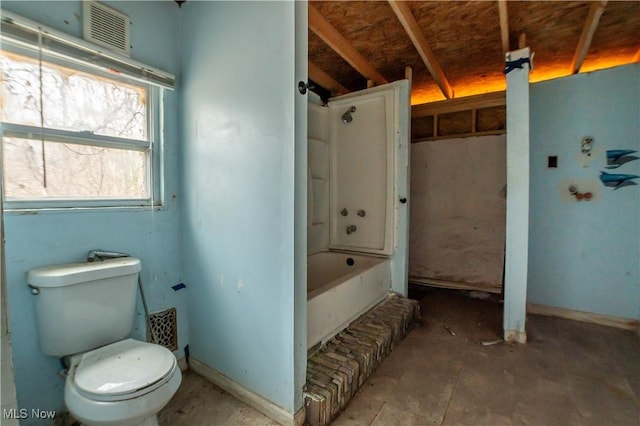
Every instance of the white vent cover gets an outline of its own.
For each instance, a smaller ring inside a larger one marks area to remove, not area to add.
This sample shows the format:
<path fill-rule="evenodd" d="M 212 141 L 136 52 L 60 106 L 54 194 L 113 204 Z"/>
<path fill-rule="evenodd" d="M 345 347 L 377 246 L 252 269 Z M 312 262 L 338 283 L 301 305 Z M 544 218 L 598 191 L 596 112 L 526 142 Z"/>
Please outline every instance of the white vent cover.
<path fill-rule="evenodd" d="M 129 56 L 130 52 L 130 20 L 129 16 L 95 1 L 83 1 L 83 35 L 85 39 L 94 43 L 108 48 L 113 51 Z"/>

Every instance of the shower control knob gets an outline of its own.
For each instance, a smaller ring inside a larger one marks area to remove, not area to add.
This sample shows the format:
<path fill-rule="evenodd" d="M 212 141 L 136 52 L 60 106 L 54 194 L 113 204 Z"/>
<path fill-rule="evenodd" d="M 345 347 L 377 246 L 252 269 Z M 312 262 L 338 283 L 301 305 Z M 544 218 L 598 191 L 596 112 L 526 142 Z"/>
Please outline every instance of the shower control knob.
<path fill-rule="evenodd" d="M 343 208 L 340 213 L 343 216 L 347 216 L 348 214 L 348 210 L 345 208 Z"/>
<path fill-rule="evenodd" d="M 407 198 L 405 197 L 401 197 L 399 200 L 400 203 L 405 204 L 407 202 Z"/>

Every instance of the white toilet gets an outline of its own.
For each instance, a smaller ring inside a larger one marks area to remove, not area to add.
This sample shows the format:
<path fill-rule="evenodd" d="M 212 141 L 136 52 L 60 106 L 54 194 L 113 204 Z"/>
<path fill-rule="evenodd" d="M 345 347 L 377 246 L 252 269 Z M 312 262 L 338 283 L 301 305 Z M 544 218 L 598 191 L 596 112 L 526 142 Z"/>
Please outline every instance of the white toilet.
<path fill-rule="evenodd" d="M 71 414 L 85 425 L 116 425 L 120 426 L 157 425 L 157 414 L 169 401 L 179 387 L 182 376 L 173 353 L 162 346 L 127 338 L 132 330 L 134 321 L 138 273 L 141 269 L 140 260 L 129 257 L 99 261 L 51 266 L 28 271 L 28 282 L 34 295 L 39 339 L 42 350 L 48 355 L 63 357 L 69 368 L 65 386 L 65 403 Z"/>

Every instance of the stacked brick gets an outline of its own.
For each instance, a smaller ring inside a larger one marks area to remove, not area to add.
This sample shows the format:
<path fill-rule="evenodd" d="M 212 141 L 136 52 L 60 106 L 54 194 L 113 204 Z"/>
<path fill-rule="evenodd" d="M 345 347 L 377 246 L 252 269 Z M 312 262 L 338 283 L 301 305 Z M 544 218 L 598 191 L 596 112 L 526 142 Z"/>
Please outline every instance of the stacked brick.
<path fill-rule="evenodd" d="M 353 395 L 393 349 L 405 336 L 415 321 L 420 318 L 420 308 L 418 302 L 392 294 L 383 302 L 365 314 L 336 336 L 307 360 L 307 380 L 305 392 L 306 423 L 312 426 L 327 426 L 347 404 Z"/>

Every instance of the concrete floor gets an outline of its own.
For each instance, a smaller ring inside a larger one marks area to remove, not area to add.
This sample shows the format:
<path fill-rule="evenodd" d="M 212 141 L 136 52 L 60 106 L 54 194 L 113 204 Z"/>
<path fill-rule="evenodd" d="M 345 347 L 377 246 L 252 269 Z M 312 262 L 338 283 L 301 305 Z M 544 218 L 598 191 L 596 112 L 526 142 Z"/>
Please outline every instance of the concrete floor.
<path fill-rule="evenodd" d="M 521 346 L 502 343 L 484 347 L 481 342 L 499 339 L 501 332 L 502 305 L 488 301 L 469 298 L 454 292 L 432 290 L 420 294 L 423 320 L 380 366 L 351 401 L 346 410 L 334 421 L 333 425 L 502 425 L 517 424 L 542 425 L 640 425 L 640 340 L 635 333 L 596 325 L 533 315 L 529 316 L 527 328 L 529 343 Z M 188 372 L 178 393 L 159 416 L 161 425 L 272 425 L 271 421 L 194 374 Z"/>
<path fill-rule="evenodd" d="M 193 426 L 218 425 L 241 426 L 269 426 L 278 424 L 269 419 L 211 383 L 197 374 L 187 371 L 183 376 L 183 381 L 177 393 L 165 408 L 158 414 L 159 426 Z"/>

